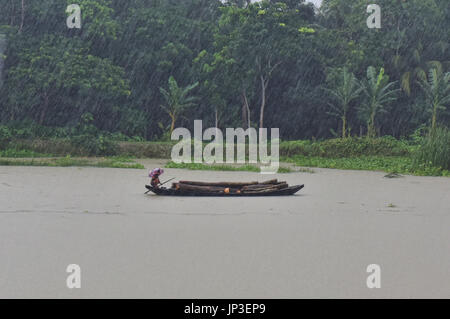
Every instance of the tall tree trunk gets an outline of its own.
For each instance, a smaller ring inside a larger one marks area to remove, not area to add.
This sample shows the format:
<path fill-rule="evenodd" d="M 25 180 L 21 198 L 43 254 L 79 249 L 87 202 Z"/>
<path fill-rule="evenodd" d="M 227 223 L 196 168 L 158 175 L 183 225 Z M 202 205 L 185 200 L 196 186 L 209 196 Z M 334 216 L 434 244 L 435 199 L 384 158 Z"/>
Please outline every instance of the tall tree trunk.
<path fill-rule="evenodd" d="M 432 131 L 435 131 L 437 123 L 437 109 L 436 104 L 433 108 L 432 119 L 432 127 L 431 125 Z"/>
<path fill-rule="evenodd" d="M 170 134 L 172 134 L 175 128 L 176 117 L 175 114 L 170 114 L 171 119 L 171 123 Z"/>
<path fill-rule="evenodd" d="M 19 33 L 21 33 L 24 25 L 25 13 L 25 0 L 22 0 L 21 3 L 21 23 L 19 29 Z"/>
<path fill-rule="evenodd" d="M 15 0 L 11 0 L 11 10 L 10 21 L 10 25 L 13 26 L 15 21 L 14 19 L 15 15 L 15 4 L 14 6 Z"/>
<path fill-rule="evenodd" d="M 247 128 L 250 128 L 251 126 L 251 116 L 250 109 L 248 101 L 246 94 L 246 90 L 244 90 L 242 94 L 243 98 L 243 112 L 246 112 L 245 119 L 247 123 L 244 124 L 244 126 L 247 125 Z"/>
<path fill-rule="evenodd" d="M 276 64 L 272 66 L 272 62 L 273 61 L 269 60 L 267 65 L 268 67 L 268 72 L 263 72 L 263 69 L 261 63 L 261 59 L 257 58 L 256 60 L 257 66 L 259 70 L 261 85 L 262 92 L 261 93 L 260 119 L 260 129 L 264 128 L 264 114 L 266 103 L 266 93 L 272 74 L 282 62 L 280 61 L 276 63 Z"/>
<path fill-rule="evenodd" d="M 251 126 L 251 114 L 250 109 L 247 98 L 246 99 L 247 118 L 247 122 L 248 120 L 247 126 L 248 130 Z"/>
<path fill-rule="evenodd" d="M 347 122 L 346 113 L 345 111 L 342 117 L 342 138 L 346 138 L 346 133 L 347 131 L 346 124 Z"/>
<path fill-rule="evenodd" d="M 375 125 L 375 112 L 372 112 L 370 116 L 369 122 L 368 125 L 368 130 L 367 134 L 369 138 L 374 138 L 376 136 Z"/>
<path fill-rule="evenodd" d="M 45 120 L 49 105 L 49 98 L 47 94 L 44 94 L 44 103 L 43 108 L 40 115 L 39 122 L 40 125 L 43 125 Z"/>
<path fill-rule="evenodd" d="M 264 128 L 264 113 L 266 102 L 266 93 L 267 83 L 262 75 L 260 77 L 262 90 L 261 95 L 260 117 L 260 129 Z"/>
<path fill-rule="evenodd" d="M 215 128 L 218 128 L 219 126 L 219 118 L 218 113 L 218 109 L 216 106 L 215 111 Z"/>
<path fill-rule="evenodd" d="M 247 110 L 246 106 L 244 92 L 242 95 L 242 127 L 245 128 L 246 128 L 248 121 L 247 114 Z"/>

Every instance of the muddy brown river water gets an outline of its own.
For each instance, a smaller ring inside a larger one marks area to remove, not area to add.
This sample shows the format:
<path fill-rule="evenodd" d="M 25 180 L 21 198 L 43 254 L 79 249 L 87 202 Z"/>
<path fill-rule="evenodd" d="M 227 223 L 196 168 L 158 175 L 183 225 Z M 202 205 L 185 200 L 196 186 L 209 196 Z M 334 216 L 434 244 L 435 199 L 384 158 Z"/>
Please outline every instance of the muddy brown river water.
<path fill-rule="evenodd" d="M 0 167 L 0 298 L 117 298 L 250 298 L 355 297 L 368 298 L 391 297 L 450 297 L 450 179 L 429 177 L 384 178 L 385 173 L 316 169 L 314 173 L 294 173 L 277 176 L 291 184 L 306 184 L 298 196 L 274 198 L 180 198 L 145 195 L 146 170 L 76 168 Z M 253 173 L 168 170 L 162 179 L 172 178 L 211 181 L 223 180 L 238 181 L 266 180 L 273 177 Z M 70 263 L 81 266 L 81 289 L 68 289 L 66 285 L 66 268 Z M 379 264 L 381 289 L 368 289 L 367 284 L 367 265 Z M 147 167 L 158 165 L 152 161 Z"/>

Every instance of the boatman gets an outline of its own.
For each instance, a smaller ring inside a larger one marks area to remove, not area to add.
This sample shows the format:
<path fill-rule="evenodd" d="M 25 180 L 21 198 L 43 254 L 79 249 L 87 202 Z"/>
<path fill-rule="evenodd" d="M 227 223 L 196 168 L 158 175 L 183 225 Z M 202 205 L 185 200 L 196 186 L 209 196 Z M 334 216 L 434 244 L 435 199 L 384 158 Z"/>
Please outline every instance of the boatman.
<path fill-rule="evenodd" d="M 159 188 L 159 186 L 161 183 L 158 177 L 164 173 L 164 170 L 160 168 L 155 168 L 150 172 L 149 176 L 151 179 L 151 186 L 155 188 Z"/>

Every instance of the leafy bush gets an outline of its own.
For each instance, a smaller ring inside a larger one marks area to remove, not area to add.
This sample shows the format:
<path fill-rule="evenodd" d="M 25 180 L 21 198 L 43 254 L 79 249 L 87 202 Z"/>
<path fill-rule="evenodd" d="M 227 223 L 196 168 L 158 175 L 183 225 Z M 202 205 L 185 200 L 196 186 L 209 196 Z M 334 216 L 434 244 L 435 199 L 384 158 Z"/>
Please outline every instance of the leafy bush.
<path fill-rule="evenodd" d="M 77 134 L 71 137 L 70 141 L 73 146 L 80 149 L 82 154 L 86 154 L 90 156 L 107 155 L 116 155 L 117 151 L 117 144 L 112 141 L 112 139 L 100 133 L 98 129 L 93 124 L 94 119 L 92 114 L 88 113 L 84 113 L 81 117 L 80 121 L 75 130 L 76 130 Z"/>
<path fill-rule="evenodd" d="M 40 125 L 30 120 L 24 120 L 22 121 L 17 121 L 8 123 L 8 128 L 12 133 L 15 139 L 19 139 L 54 138 L 65 138 L 73 134 L 73 128 L 67 127 L 49 127 Z"/>
<path fill-rule="evenodd" d="M 201 170 L 224 171 L 242 171 L 259 172 L 262 170 L 257 166 L 248 164 L 246 165 L 238 166 L 218 164 L 216 165 L 210 165 L 198 163 L 176 163 L 171 161 L 164 167 L 169 168 L 185 169 L 194 170 Z M 287 171 L 283 171 L 283 173 L 285 172 Z"/>
<path fill-rule="evenodd" d="M 4 148 L 8 145 L 12 138 L 12 134 L 10 130 L 5 126 L 0 126 L 0 148 Z"/>
<path fill-rule="evenodd" d="M 450 170 L 450 129 L 443 127 L 438 127 L 429 133 L 423 141 L 418 150 L 414 154 L 414 166 L 421 169 L 429 167 L 433 167 L 438 168 L 445 170 Z"/>
<path fill-rule="evenodd" d="M 399 156 L 408 155 L 410 151 L 409 147 L 406 143 L 389 136 L 379 138 L 356 138 L 334 139 L 326 140 L 321 142 L 301 141 L 294 141 L 282 142 L 280 145 L 280 154 L 283 156 L 291 156 L 295 155 L 312 156 L 335 158 L 344 158 L 370 155 Z"/>
<path fill-rule="evenodd" d="M 117 155 L 117 144 L 110 139 L 102 135 L 98 136 L 93 135 L 89 134 L 83 134 L 81 135 L 75 136 L 70 139 L 71 144 L 77 148 L 81 149 L 81 153 L 91 156 L 106 155 L 104 156 L 113 155 Z"/>
<path fill-rule="evenodd" d="M 329 158 L 298 155 L 285 160 L 294 163 L 297 165 L 307 167 L 317 167 L 339 169 L 364 170 L 384 171 L 389 172 L 405 173 L 407 174 L 414 173 L 411 168 L 411 159 L 407 157 L 383 156 L 366 156 L 343 158 Z"/>
<path fill-rule="evenodd" d="M 365 155 L 390 156 L 400 156 L 409 154 L 408 146 L 403 142 L 396 139 L 390 136 L 386 136 L 381 138 L 359 138 L 337 139 L 332 139 L 319 143 L 324 157 L 349 157 Z"/>
<path fill-rule="evenodd" d="M 69 156 L 64 157 L 47 159 L 30 159 L 24 160 L 8 159 L 4 159 L 0 158 L 0 166 L 34 166 L 57 167 L 101 167 L 135 169 L 144 169 L 144 166 L 142 164 L 131 162 L 123 162 L 119 160 L 113 159 L 100 159 L 97 161 L 93 161 L 88 159 L 72 158 Z"/>
<path fill-rule="evenodd" d="M 118 145 L 119 149 L 119 153 L 127 156 L 131 156 L 139 158 L 171 158 L 171 151 L 174 144 L 170 142 L 123 142 Z"/>
<path fill-rule="evenodd" d="M 47 157 L 51 157 L 51 155 L 49 154 L 45 154 L 39 153 L 31 150 L 23 149 L 7 148 L 4 150 L 0 150 L 0 158 L 30 158 Z"/>

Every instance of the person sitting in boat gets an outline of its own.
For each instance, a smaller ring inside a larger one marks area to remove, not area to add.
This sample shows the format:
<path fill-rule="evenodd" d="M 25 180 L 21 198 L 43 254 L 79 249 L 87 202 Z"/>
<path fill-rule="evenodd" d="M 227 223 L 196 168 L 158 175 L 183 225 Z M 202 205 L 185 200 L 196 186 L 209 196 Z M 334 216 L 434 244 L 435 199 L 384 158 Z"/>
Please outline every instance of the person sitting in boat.
<path fill-rule="evenodd" d="M 160 168 L 155 168 L 150 172 L 149 176 L 151 179 L 151 186 L 155 188 L 159 188 L 159 186 L 161 183 L 158 177 L 164 173 L 164 170 Z"/>

